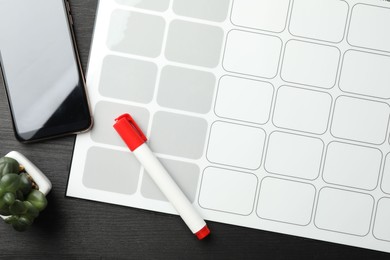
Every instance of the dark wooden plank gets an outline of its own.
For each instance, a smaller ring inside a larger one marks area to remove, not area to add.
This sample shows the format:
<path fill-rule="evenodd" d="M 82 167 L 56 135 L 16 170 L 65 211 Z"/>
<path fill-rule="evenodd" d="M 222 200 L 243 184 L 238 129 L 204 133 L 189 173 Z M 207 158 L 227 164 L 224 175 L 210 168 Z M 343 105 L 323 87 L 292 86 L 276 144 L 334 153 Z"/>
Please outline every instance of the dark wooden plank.
<path fill-rule="evenodd" d="M 24 233 L 17 233 L 7 225 L 0 223 L 0 258 L 11 259 L 20 259 L 24 257 L 31 259 L 73 259 L 77 258 L 84 259 L 109 258 L 116 259 L 183 259 L 187 258 L 226 259 L 326 259 L 332 258 L 343 259 L 388 259 L 388 254 L 367 250 L 257 230 L 210 222 L 212 236 L 204 241 L 198 241 L 190 233 L 179 217 L 171 215 L 64 197 L 65 193 L 74 142 L 74 136 L 24 146 L 16 141 L 13 134 L 9 112 L 2 83 L 0 83 L 0 154 L 3 155 L 11 150 L 17 150 L 25 154 L 44 171 L 53 183 L 53 189 L 49 197 L 49 205 L 30 230 Z M 70 0 L 74 18 L 76 34 L 84 70 L 87 66 L 97 0 Z"/>

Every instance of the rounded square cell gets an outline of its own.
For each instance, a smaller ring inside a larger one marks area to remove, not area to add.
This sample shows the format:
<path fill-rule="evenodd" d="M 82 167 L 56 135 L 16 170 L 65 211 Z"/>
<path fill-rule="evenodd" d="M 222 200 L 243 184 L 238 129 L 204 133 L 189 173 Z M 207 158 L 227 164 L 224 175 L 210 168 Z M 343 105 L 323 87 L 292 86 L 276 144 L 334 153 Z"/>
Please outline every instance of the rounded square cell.
<path fill-rule="evenodd" d="M 273 121 L 276 126 L 289 129 L 317 134 L 323 134 L 327 129 L 332 100 L 331 96 L 327 93 L 291 87 L 283 86 L 278 90 L 273 120 Z"/>
<path fill-rule="evenodd" d="M 171 176 L 181 189 L 189 200 L 193 202 L 195 198 L 197 187 L 200 177 L 200 170 L 198 166 L 194 164 L 178 161 L 164 159 L 158 158 L 162 164 L 167 170 Z M 167 201 L 166 197 L 162 194 L 160 190 L 156 185 L 147 172 L 144 172 L 142 182 L 141 189 L 141 193 L 145 198 L 164 201 Z"/>
<path fill-rule="evenodd" d="M 368 190 L 372 190 L 376 188 L 380 171 L 382 159 L 382 154 L 380 150 L 373 148 L 354 145 L 336 142 L 332 142 L 328 145 L 323 174 L 324 180 L 329 183 L 363 189 Z"/>
<path fill-rule="evenodd" d="M 257 208 L 257 215 L 261 218 L 281 222 L 304 226 L 309 224 L 311 220 L 316 191 L 313 185 L 298 182 L 290 181 L 275 178 L 265 177 L 261 184 L 259 198 Z"/>
<path fill-rule="evenodd" d="M 170 0 L 140 0 L 116 0 L 117 3 L 124 5 L 133 6 L 137 8 L 148 9 L 148 10 L 159 11 L 164 11 L 168 9 Z"/>
<path fill-rule="evenodd" d="M 215 122 L 212 126 L 208 145 L 207 156 L 208 160 L 215 163 L 250 169 L 256 169 L 260 167 L 266 134 L 261 128 L 258 128 L 241 125 L 222 122 Z"/>
<path fill-rule="evenodd" d="M 176 109 L 205 114 L 210 111 L 213 99 L 216 80 L 214 74 L 207 72 L 171 66 L 165 66 L 161 72 L 160 84 L 157 99 L 158 104 L 162 106 Z"/>
<path fill-rule="evenodd" d="M 383 175 L 382 179 L 381 188 L 385 193 L 390 194 L 390 154 L 387 154 L 384 168 Z"/>
<path fill-rule="evenodd" d="M 219 64 L 224 33 L 221 28 L 214 26 L 190 22 L 178 20 L 171 21 L 169 28 L 165 54 L 167 60 L 188 64 L 213 68 Z"/>
<path fill-rule="evenodd" d="M 285 29 L 288 12 L 289 8 L 290 0 L 275 0 L 271 1 L 267 0 L 234 0 L 231 18 L 232 23 L 238 26 L 248 27 L 261 30 L 277 32 L 281 32 Z"/>
<path fill-rule="evenodd" d="M 331 129 L 331 133 L 336 137 L 374 144 L 382 144 L 386 138 L 390 112 L 389 104 L 362 99 L 341 96 L 336 101 Z"/>
<path fill-rule="evenodd" d="M 177 14 L 183 16 L 213 21 L 218 22 L 222 22 L 226 19 L 229 9 L 230 4 L 230 0 L 195 0 L 197 1 L 191 0 L 173 0 L 173 11 Z"/>
<path fill-rule="evenodd" d="M 381 198 L 378 203 L 375 220 L 374 222 L 373 233 L 374 237 L 378 239 L 388 241 L 390 242 L 390 230 L 389 226 L 390 212 L 390 198 Z"/>
<path fill-rule="evenodd" d="M 242 215 L 249 215 L 253 210 L 257 187 L 258 183 L 258 179 L 254 174 L 230 170 L 218 168 L 210 167 L 205 169 L 202 180 L 199 197 L 199 203 L 201 207 L 208 209 Z"/>
<path fill-rule="evenodd" d="M 233 72 L 267 78 L 274 78 L 277 73 L 282 45 L 282 41 L 277 37 L 266 35 L 241 31 L 235 30 L 231 30 L 228 35 L 223 62 L 224 69 L 228 71 Z"/>
<path fill-rule="evenodd" d="M 282 79 L 289 82 L 313 86 L 330 89 L 335 85 L 340 56 L 340 51 L 335 47 L 292 40 L 287 43 L 282 66 L 281 75 Z"/>
<path fill-rule="evenodd" d="M 165 22 L 162 17 L 123 10 L 116 10 L 112 13 L 111 17 L 106 44 L 110 50 L 154 58 L 160 55 L 161 51 L 165 27 Z"/>
<path fill-rule="evenodd" d="M 336 0 L 321 1 L 305 0 L 294 0 L 291 17 L 289 30 L 293 35 L 336 43 L 343 40 L 349 8 L 347 2 Z"/>
<path fill-rule="evenodd" d="M 349 50 L 344 54 L 344 58 L 340 77 L 339 86 L 342 91 L 353 93 L 386 99 L 390 99 L 390 78 L 388 75 L 388 69 L 390 66 L 390 56 L 380 55 L 364 52 Z"/>
<path fill-rule="evenodd" d="M 356 46 L 372 49 L 385 51 L 390 52 L 390 32 L 388 28 L 388 24 L 390 24 L 390 8 L 385 8 L 377 6 L 372 5 L 360 4 L 356 4 L 352 10 L 350 25 L 347 40 L 351 45 Z"/>
<path fill-rule="evenodd" d="M 269 139 L 265 164 L 265 169 L 269 172 L 276 174 L 284 175 L 304 179 L 313 180 L 317 178 L 319 174 L 322 159 L 324 143 L 321 139 L 279 132 L 274 132 L 270 135 Z"/>
<path fill-rule="evenodd" d="M 99 86 L 99 91 L 101 95 L 108 97 L 143 103 L 148 103 L 152 100 L 154 92 L 156 80 L 157 67 L 154 63 L 138 60 L 109 55 L 104 58 Z"/>
<path fill-rule="evenodd" d="M 374 203 L 373 197 L 367 194 L 348 191 L 325 187 L 320 191 L 317 206 L 316 214 L 314 222 L 317 227 L 321 229 L 358 236 L 364 236 L 369 233 Z"/>
<path fill-rule="evenodd" d="M 127 113 L 131 114 L 134 119 L 144 132 L 147 130 L 149 121 L 149 111 L 143 108 L 120 104 L 103 101 L 99 101 L 96 105 L 94 109 L 94 126 L 90 132 L 91 134 L 91 139 L 96 142 L 106 144 L 124 147 L 127 147 L 123 141 L 112 126 L 115 122 L 115 120 L 120 114 Z"/>
<path fill-rule="evenodd" d="M 91 147 L 87 153 L 83 177 L 82 181 L 84 186 L 88 188 L 111 192 L 130 195 L 136 193 L 140 171 L 140 165 L 134 156 L 129 152 L 125 152 L 96 147 Z"/>
<path fill-rule="evenodd" d="M 200 118 L 165 112 L 158 112 L 154 115 L 149 143 L 152 151 L 159 153 L 193 159 L 199 159 L 203 154 L 208 126 L 207 121 Z"/>
<path fill-rule="evenodd" d="M 221 117 L 256 123 L 261 124 L 265 124 L 269 118 L 272 102 L 274 89 L 270 83 L 235 77 L 225 76 L 220 79 L 215 108 L 215 113 Z"/>

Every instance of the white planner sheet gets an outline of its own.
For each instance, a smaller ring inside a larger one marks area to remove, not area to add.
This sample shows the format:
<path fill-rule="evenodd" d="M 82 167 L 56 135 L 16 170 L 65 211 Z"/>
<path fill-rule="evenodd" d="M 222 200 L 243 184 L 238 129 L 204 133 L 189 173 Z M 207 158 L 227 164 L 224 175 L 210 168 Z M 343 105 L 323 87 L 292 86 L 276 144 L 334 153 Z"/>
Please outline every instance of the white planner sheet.
<path fill-rule="evenodd" d="M 378 0 L 160 0 L 102 0 L 99 5 L 88 71 L 87 84 L 95 123 L 92 131 L 77 136 L 67 191 L 68 196 L 175 214 L 174 210 L 141 167 L 112 127 L 115 118 L 124 113 L 131 113 L 149 139 L 149 145 L 203 217 L 208 220 L 390 252 L 390 151 L 389 128 L 390 106 L 390 3 Z"/>

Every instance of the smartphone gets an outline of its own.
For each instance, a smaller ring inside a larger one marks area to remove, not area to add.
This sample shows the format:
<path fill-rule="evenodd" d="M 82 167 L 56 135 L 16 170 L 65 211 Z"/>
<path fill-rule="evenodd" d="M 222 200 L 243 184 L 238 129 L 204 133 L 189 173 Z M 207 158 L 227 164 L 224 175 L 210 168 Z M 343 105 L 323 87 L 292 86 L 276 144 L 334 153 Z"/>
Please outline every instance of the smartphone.
<path fill-rule="evenodd" d="M 64 0 L 0 0 L 0 66 L 12 117 L 15 136 L 20 142 L 30 142 L 89 130 L 92 124 L 92 119 L 85 86 L 85 81 L 76 47 L 69 7 L 69 3 Z"/>

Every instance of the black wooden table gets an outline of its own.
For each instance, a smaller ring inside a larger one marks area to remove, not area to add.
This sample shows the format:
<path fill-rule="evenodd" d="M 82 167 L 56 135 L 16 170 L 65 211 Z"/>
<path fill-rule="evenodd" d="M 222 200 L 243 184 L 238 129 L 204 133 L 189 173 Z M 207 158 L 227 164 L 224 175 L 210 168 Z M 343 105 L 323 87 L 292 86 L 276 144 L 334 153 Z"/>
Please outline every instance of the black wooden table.
<path fill-rule="evenodd" d="M 390 259 L 390 255 L 384 253 L 274 233 L 211 222 L 209 224 L 213 235 L 204 241 L 197 241 L 178 216 L 169 215 L 141 210 L 70 198 L 66 198 L 65 194 L 75 137 L 73 136 L 35 144 L 22 145 L 14 138 L 8 106 L 5 95 L 3 84 L 0 82 L 0 156 L 12 150 L 20 151 L 33 161 L 52 180 L 53 188 L 48 197 L 49 205 L 36 221 L 33 227 L 24 233 L 17 233 L 8 225 L 0 223 L 0 259 L 11 259 L 62 259 L 94 259 L 98 258 L 121 259 L 191 259 L 195 258 L 232 259 L 385 259 Z M 90 46 L 93 29 L 97 0 L 70 0 L 78 44 L 84 70 L 87 66 Z"/>

